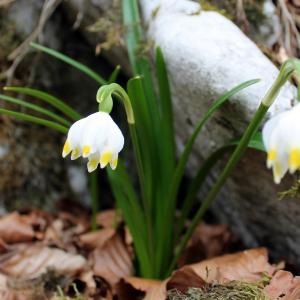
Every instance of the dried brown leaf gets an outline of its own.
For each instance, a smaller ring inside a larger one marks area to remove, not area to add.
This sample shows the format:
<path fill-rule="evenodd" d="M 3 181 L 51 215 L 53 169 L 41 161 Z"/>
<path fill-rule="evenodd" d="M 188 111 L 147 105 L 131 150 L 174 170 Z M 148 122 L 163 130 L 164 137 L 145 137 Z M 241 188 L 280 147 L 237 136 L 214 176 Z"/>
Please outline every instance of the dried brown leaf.
<path fill-rule="evenodd" d="M 133 238 L 128 228 L 129 227 L 125 227 L 124 229 L 125 233 L 125 239 L 124 237 L 126 245 L 129 245 L 127 246 L 132 247 L 133 243 Z"/>
<path fill-rule="evenodd" d="M 290 2 L 295 6 L 298 8 L 300 8 L 300 0 L 292 0 L 288 1 Z"/>
<path fill-rule="evenodd" d="M 251 282 L 259 280 L 264 273 L 271 275 L 274 273 L 275 269 L 272 265 L 269 264 L 268 259 L 267 250 L 264 248 L 258 248 L 239 252 L 234 254 L 230 254 L 218 257 L 203 261 L 199 263 L 190 265 L 191 268 L 203 279 L 208 282 L 218 281 L 219 282 L 226 282 L 236 280 L 243 280 Z"/>
<path fill-rule="evenodd" d="M 106 228 L 93 232 L 89 232 L 80 236 L 79 239 L 79 244 L 84 248 L 89 249 L 87 250 L 92 250 L 96 248 L 102 248 L 106 242 L 112 238 L 116 233 L 115 229 L 113 228 Z"/>
<path fill-rule="evenodd" d="M 30 241 L 35 237 L 35 233 L 33 229 L 30 220 L 31 219 L 27 217 L 29 216 L 23 216 L 15 212 L 13 213 L 5 216 L 0 219 L 0 238 L 6 243 L 16 243 Z"/>
<path fill-rule="evenodd" d="M 23 245 L 17 249 L 0 256 L 0 269 L 2 273 L 17 278 L 21 278 L 25 277 L 27 278 L 39 276 L 44 273 L 49 269 L 55 270 L 58 273 L 72 276 L 82 271 L 86 265 L 86 259 L 82 256 L 69 253 L 59 249 L 47 247 L 40 244 L 32 245 L 31 246 Z"/>
<path fill-rule="evenodd" d="M 104 243 L 104 245 L 100 248 L 96 248 L 93 252 L 90 258 L 94 271 L 95 275 L 102 277 L 106 280 L 112 285 L 116 284 L 121 278 L 131 276 L 133 273 L 133 268 L 132 255 L 130 255 L 130 252 L 124 242 L 119 235 L 115 234 L 114 236 Z"/>
<path fill-rule="evenodd" d="M 145 279 L 134 277 L 128 277 L 121 280 L 116 286 L 116 292 L 118 299 L 127 300 L 137 300 L 141 299 L 148 300 L 166 300 L 166 281 L 161 282 L 157 280 Z"/>
<path fill-rule="evenodd" d="M 231 233 L 229 231 L 228 226 L 224 225 L 209 225 L 204 223 L 200 223 L 197 227 L 194 232 L 187 246 L 187 247 L 179 261 L 179 266 L 185 266 L 183 265 L 194 263 L 199 261 L 217 256 L 222 254 L 228 249 L 230 244 L 233 240 Z"/>
<path fill-rule="evenodd" d="M 199 288 L 203 287 L 205 285 L 205 281 L 195 273 L 195 271 L 190 267 L 186 266 L 174 272 L 173 273 L 171 277 L 167 282 L 166 288 L 169 290 L 175 289 L 183 293 L 185 293 L 188 289 L 192 287 Z"/>
<path fill-rule="evenodd" d="M 0 299 L 3 300 L 10 300 L 12 299 L 12 295 L 11 293 L 7 287 L 7 279 L 5 275 L 1 274 L 0 275 Z"/>
<path fill-rule="evenodd" d="M 120 213 L 119 214 L 117 210 L 111 209 L 113 210 L 106 210 L 101 212 L 97 214 L 96 218 L 96 222 L 98 226 L 100 226 L 104 228 L 117 228 L 117 227 L 122 221 L 122 219 Z"/>
<path fill-rule="evenodd" d="M 94 276 L 93 276 L 96 283 L 96 287 L 95 300 L 112 300 L 113 298 L 112 290 L 110 286 L 102 277 Z"/>
<path fill-rule="evenodd" d="M 280 270 L 275 273 L 270 282 L 265 288 L 265 291 L 268 296 L 273 300 L 281 299 L 282 300 L 296 300 L 300 299 L 300 277 L 296 276 L 295 278 L 291 272 L 285 271 Z"/>
<path fill-rule="evenodd" d="M 87 270 L 89 271 L 84 272 L 80 275 L 79 280 L 80 280 L 86 284 L 87 293 L 88 295 L 92 295 L 95 294 L 96 290 L 96 283 L 93 277 L 94 276 L 92 271 L 91 270 Z"/>
<path fill-rule="evenodd" d="M 62 220 L 60 219 L 56 219 L 48 226 L 44 234 L 44 239 L 50 241 L 55 241 L 60 240 L 63 233 L 64 225 Z"/>
<path fill-rule="evenodd" d="M 59 214 L 58 219 L 62 220 L 64 225 L 64 230 L 67 230 L 71 232 L 75 235 L 78 235 L 88 231 L 90 228 L 90 219 L 83 213 L 84 214 L 77 213 L 79 214 L 73 214 L 66 212 L 62 212 L 60 213 Z"/>

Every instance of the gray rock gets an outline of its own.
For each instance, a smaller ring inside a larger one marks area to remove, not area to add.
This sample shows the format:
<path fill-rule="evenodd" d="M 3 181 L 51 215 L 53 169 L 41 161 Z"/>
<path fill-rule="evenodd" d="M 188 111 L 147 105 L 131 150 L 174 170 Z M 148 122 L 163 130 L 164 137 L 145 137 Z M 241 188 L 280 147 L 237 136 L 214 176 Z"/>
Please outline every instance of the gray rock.
<path fill-rule="evenodd" d="M 232 22 L 215 12 L 202 11 L 197 3 L 189 1 L 155 0 L 140 0 L 144 18 L 147 23 L 149 38 L 162 48 L 166 61 L 171 83 L 175 114 L 175 122 L 178 144 L 181 149 L 197 123 L 213 100 L 236 85 L 250 79 L 261 78 L 259 83 L 241 92 L 216 114 L 205 128 L 196 143 L 189 165 L 189 173 L 194 174 L 205 158 L 213 151 L 234 137 L 238 137 L 246 127 L 264 95 L 278 74 L 278 70 L 253 42 L 246 37 Z M 290 186 L 291 181 L 278 187 L 273 184 L 271 172 L 265 168 L 265 154 L 249 150 L 239 164 L 233 175 L 227 182 L 213 206 L 213 211 L 220 220 L 231 225 L 232 230 L 249 246 L 265 245 L 270 246 L 275 257 L 283 257 L 300 265 L 300 222 L 297 217 L 300 212 L 300 203 L 294 200 L 278 201 L 277 192 Z M 269 116 L 291 107 L 294 98 L 295 88 L 287 83 L 270 110 Z M 214 170 L 200 194 L 202 198 L 217 177 L 224 163 Z"/>

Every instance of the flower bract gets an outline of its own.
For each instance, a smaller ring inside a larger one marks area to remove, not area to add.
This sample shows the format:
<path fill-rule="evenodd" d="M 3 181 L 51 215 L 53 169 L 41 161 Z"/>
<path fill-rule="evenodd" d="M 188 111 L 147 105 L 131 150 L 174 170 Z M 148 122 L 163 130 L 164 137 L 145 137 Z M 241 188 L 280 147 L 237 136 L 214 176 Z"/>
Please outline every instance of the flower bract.
<path fill-rule="evenodd" d="M 288 170 L 293 173 L 300 168 L 300 104 L 287 111 L 279 114 L 267 121 L 263 129 L 263 139 L 265 147 L 267 151 L 267 167 L 273 169 L 274 182 L 278 184 Z"/>
<path fill-rule="evenodd" d="M 108 113 L 102 112 L 97 112 L 77 121 L 70 127 L 67 138 L 63 148 L 62 156 L 65 157 L 71 153 L 71 159 L 74 160 L 80 157 L 87 158 L 88 160 L 87 167 L 89 173 L 93 171 L 100 165 L 103 169 L 108 163 L 113 170 L 117 167 L 118 157 L 119 152 L 121 151 L 124 145 L 124 138 L 120 129 L 112 119 Z"/>

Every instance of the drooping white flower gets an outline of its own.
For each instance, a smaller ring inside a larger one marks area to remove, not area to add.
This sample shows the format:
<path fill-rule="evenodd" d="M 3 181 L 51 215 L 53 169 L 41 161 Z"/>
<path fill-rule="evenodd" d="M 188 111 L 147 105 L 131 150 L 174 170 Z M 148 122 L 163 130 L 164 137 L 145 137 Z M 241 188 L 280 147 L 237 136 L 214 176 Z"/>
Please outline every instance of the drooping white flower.
<path fill-rule="evenodd" d="M 69 129 L 68 136 L 63 148 L 62 156 L 65 157 L 71 153 L 71 159 L 73 160 L 78 158 L 81 156 L 88 159 L 87 167 L 89 172 L 95 171 L 99 163 L 101 168 L 103 168 L 109 163 L 113 170 L 116 168 L 118 160 L 118 155 L 124 145 L 124 138 L 122 133 L 119 128 L 107 112 L 97 112 L 75 122 Z"/>
<path fill-rule="evenodd" d="M 293 173 L 300 168 L 300 104 L 298 104 L 290 110 L 279 114 L 269 120 L 265 125 L 263 129 L 263 141 L 268 154 L 267 159 L 267 168 L 273 168 L 274 181 L 278 184 L 288 170 Z"/>

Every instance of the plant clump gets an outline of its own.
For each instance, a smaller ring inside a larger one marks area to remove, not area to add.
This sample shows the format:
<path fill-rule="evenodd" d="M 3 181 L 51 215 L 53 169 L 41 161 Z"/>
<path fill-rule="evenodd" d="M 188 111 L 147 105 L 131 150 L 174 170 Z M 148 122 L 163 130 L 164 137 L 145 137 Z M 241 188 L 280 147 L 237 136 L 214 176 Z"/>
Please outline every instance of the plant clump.
<path fill-rule="evenodd" d="M 269 300 L 270 298 L 265 294 L 263 285 L 256 283 L 250 283 L 238 281 L 233 281 L 228 283 L 222 284 L 208 284 L 201 288 L 189 288 L 186 293 L 182 293 L 175 289 L 169 291 L 168 296 L 168 300 Z"/>

